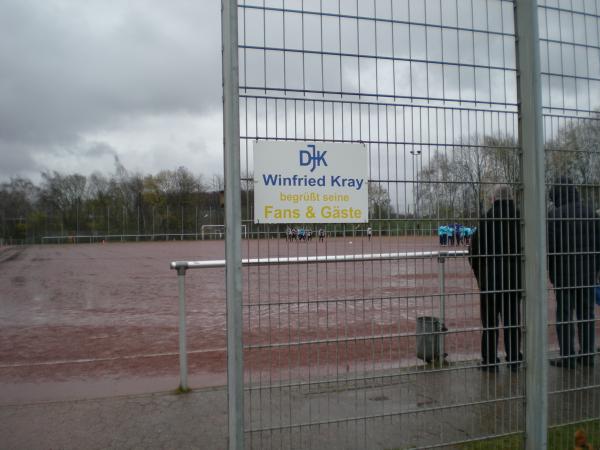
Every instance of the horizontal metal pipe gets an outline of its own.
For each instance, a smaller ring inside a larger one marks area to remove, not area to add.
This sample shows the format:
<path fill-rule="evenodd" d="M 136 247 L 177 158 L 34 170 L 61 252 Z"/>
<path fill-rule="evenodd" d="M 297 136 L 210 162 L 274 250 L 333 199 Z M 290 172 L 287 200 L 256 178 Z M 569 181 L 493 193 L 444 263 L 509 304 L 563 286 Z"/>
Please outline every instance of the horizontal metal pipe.
<path fill-rule="evenodd" d="M 404 146 L 435 147 L 439 148 L 454 147 L 458 145 L 454 143 L 426 143 L 404 140 L 386 140 L 373 138 L 371 139 L 363 139 L 360 143 L 367 144 L 392 145 Z M 266 134 L 240 135 L 241 139 L 252 141 L 265 140 L 282 141 L 286 138 L 270 136 Z M 469 181 L 458 181 L 446 180 L 442 181 L 430 180 L 426 180 L 427 185 L 455 185 L 474 184 Z M 409 178 L 405 178 L 395 179 L 391 177 L 383 179 L 369 178 L 370 182 L 413 182 L 416 180 Z M 489 149 L 493 146 L 479 144 L 463 144 L 459 147 L 466 149 Z M 335 143 L 353 143 L 357 141 L 349 138 L 347 139 L 337 139 Z M 477 183 L 479 185 L 497 185 L 497 181 L 487 181 L 483 180 Z M 330 140 L 323 138 L 317 138 L 310 141 L 313 142 L 330 142 Z M 581 153 L 595 153 L 594 151 L 572 150 L 563 150 Z M 518 147 L 511 146 L 503 147 L 503 149 L 518 151 Z M 507 184 L 517 185 L 519 182 L 507 182 Z M 244 178 L 245 181 L 253 181 L 253 178 Z M 591 187 L 596 184 L 590 183 Z M 577 186 L 584 186 L 582 183 Z M 409 221 L 412 219 L 404 219 Z"/>
<path fill-rule="evenodd" d="M 53 239 L 57 240 L 64 239 L 83 239 L 92 238 L 96 239 L 105 238 L 123 238 L 146 237 L 171 237 L 190 236 L 194 236 L 198 233 L 165 233 L 143 234 L 102 234 L 92 235 L 88 234 L 82 235 L 43 236 L 41 238 L 42 240 L 46 239 L 47 240 Z"/>
<path fill-rule="evenodd" d="M 321 305 L 336 304 L 385 302 L 402 302 L 411 299 L 435 299 L 441 297 L 442 293 L 424 293 L 419 294 L 392 296 L 362 297 L 358 298 L 342 298 L 314 299 L 282 301 L 258 303 L 247 303 L 241 306 L 247 309 L 282 308 L 280 307 L 309 305 L 318 307 Z M 468 290 L 442 294 L 448 297 L 455 297 L 475 295 L 479 294 L 478 290 Z M 485 291 L 488 293 L 499 293 L 522 292 L 522 290 L 513 289 L 511 290 L 493 290 Z"/>
<path fill-rule="evenodd" d="M 396 253 L 358 254 L 339 255 L 313 256 L 280 257 L 242 259 L 242 266 L 281 265 L 304 263 L 322 263 L 345 262 L 358 262 L 409 259 L 421 259 L 439 257 L 459 257 L 468 255 L 468 250 L 455 250 L 451 251 L 402 252 Z M 174 261 L 170 263 L 170 268 L 176 270 L 181 268 L 186 269 L 218 268 L 225 267 L 225 260 L 208 260 L 204 261 Z"/>
<path fill-rule="evenodd" d="M 439 448 L 462 448 L 465 444 L 472 443 L 476 443 L 484 441 L 491 439 L 499 439 L 506 438 L 514 436 L 522 436 L 524 432 L 522 431 L 517 431 L 513 432 L 501 433 L 490 435 L 485 435 L 479 436 L 469 439 L 457 440 L 434 444 L 430 444 L 423 446 L 411 447 L 412 450 L 429 450 Z"/>
<path fill-rule="evenodd" d="M 334 344 L 374 340 L 385 340 L 411 337 L 415 337 L 421 334 L 416 333 L 393 333 L 377 335 L 370 335 L 350 336 L 338 337 L 327 339 L 318 339 L 303 341 L 279 342 L 275 342 L 260 344 L 255 344 L 245 345 L 243 348 L 253 350 L 275 348 L 288 348 L 309 345 L 317 345 Z M 442 331 L 435 331 L 427 332 L 427 335 L 440 335 L 459 334 L 471 332 L 480 332 L 482 328 L 476 327 L 465 328 Z M 500 327 L 491 327 L 490 330 L 498 330 Z"/>
<path fill-rule="evenodd" d="M 514 33 L 510 33 L 485 29 L 452 26 L 447 24 L 442 25 L 429 22 L 423 22 L 403 20 L 392 18 L 387 18 L 379 16 L 358 15 L 326 12 L 324 11 L 312 11 L 309 9 L 301 9 L 272 7 L 260 5 L 250 5 L 242 4 L 238 6 L 241 8 L 291 14 L 308 15 L 313 15 L 323 17 L 330 17 L 336 19 L 343 19 L 367 21 L 404 25 L 418 26 L 468 32 L 483 33 L 508 37 L 514 37 Z M 501 2 L 512 3 L 513 0 L 500 0 Z"/>
<path fill-rule="evenodd" d="M 401 369 L 401 372 L 397 372 L 382 374 L 376 374 L 368 376 L 343 376 L 336 378 L 302 382 L 303 381 L 280 383 L 274 383 L 248 386 L 243 389 L 247 392 L 256 392 L 264 390 L 276 390 L 280 392 L 285 390 L 317 387 L 324 385 L 331 385 L 336 392 L 340 389 L 340 385 L 351 385 L 343 390 L 353 390 L 388 387 L 399 383 L 401 381 L 395 379 L 405 378 L 409 376 L 419 375 L 425 373 L 425 362 L 417 366 L 402 367 L 394 369 L 386 369 L 389 371 Z M 460 361 L 460 365 L 433 368 L 427 367 L 426 374 L 456 372 L 460 370 L 470 370 L 479 368 L 479 360 L 475 359 L 474 360 Z M 595 389 L 600 385 L 588 385 L 586 390 Z M 320 393 L 326 393 L 332 391 L 325 388 L 320 388 Z M 500 363 L 500 365 L 508 366 L 509 363 Z M 369 384 L 361 383 L 363 382 L 370 382 Z M 355 383 L 357 386 L 350 386 Z M 562 391 L 555 393 L 558 394 L 562 393 Z"/>
<path fill-rule="evenodd" d="M 444 405 L 437 405 L 429 407 L 413 408 L 402 411 L 396 411 L 378 414 L 368 414 L 343 418 L 318 421 L 314 421 L 291 424 L 283 424 L 280 426 L 276 426 L 256 428 L 247 428 L 244 432 L 251 433 L 256 433 L 278 431 L 322 425 L 332 425 L 341 423 L 388 418 L 416 414 L 430 413 L 453 409 L 464 408 L 471 406 L 478 406 L 491 405 L 502 402 L 509 402 L 523 399 L 524 395 L 516 395 L 495 399 L 483 400 L 472 402 L 466 402 Z"/>
<path fill-rule="evenodd" d="M 379 107 L 412 108 L 416 109 L 433 110 L 472 112 L 495 113 L 506 115 L 512 115 L 517 114 L 517 111 L 507 110 L 503 108 L 493 109 L 488 108 L 482 109 L 485 105 L 477 108 L 465 106 L 452 106 L 450 105 L 438 106 L 430 104 L 413 104 L 409 102 L 403 103 L 382 102 L 380 101 L 376 102 L 362 99 L 346 99 L 342 100 L 338 99 L 316 98 L 308 98 L 301 96 L 268 95 L 258 92 L 253 93 L 241 93 L 239 98 L 261 100 L 279 100 L 289 102 L 296 102 L 319 103 L 366 106 Z M 548 107 L 550 109 L 566 110 L 568 108 Z M 335 139 L 336 142 L 343 141 L 340 139 Z M 356 140 L 347 140 L 350 142 L 356 142 Z M 269 139 L 278 139 L 274 136 Z M 461 142 L 460 147 L 465 146 Z M 588 112 L 596 112 L 591 110 Z M 510 105 L 517 105 L 511 103 Z M 282 140 L 286 138 L 281 137 Z M 325 141 L 331 141 L 331 139 Z"/>
<path fill-rule="evenodd" d="M 399 99 L 412 99 L 416 101 L 431 101 L 462 102 L 468 104 L 484 103 L 491 106 L 517 107 L 518 103 L 514 103 L 495 101 L 488 101 L 482 102 L 475 99 L 462 99 L 455 97 L 444 98 L 440 97 L 412 96 L 389 93 L 367 92 L 360 92 L 348 90 L 344 90 L 306 89 L 289 87 L 283 88 L 270 86 L 266 89 L 271 92 L 284 92 L 314 94 L 322 95 L 355 96 L 359 95 L 368 98 L 385 98 L 398 100 Z M 247 91 L 265 91 L 265 86 L 255 85 L 240 85 L 240 90 Z M 314 101 L 312 99 L 308 100 L 306 101 Z M 556 108 L 561 110 L 564 108 Z"/>
<path fill-rule="evenodd" d="M 498 66 L 479 64 L 470 64 L 463 62 L 460 63 L 456 62 L 442 60 L 410 58 L 391 56 L 378 55 L 367 53 L 355 53 L 302 49 L 296 49 L 292 48 L 252 45 L 239 45 L 239 49 L 244 50 L 251 50 L 267 52 L 295 53 L 309 55 L 329 56 L 343 58 L 358 58 L 402 62 L 423 63 L 435 65 L 452 66 L 475 69 L 496 70 L 503 70 L 509 72 L 516 72 L 516 68 L 511 68 L 504 66 Z"/>

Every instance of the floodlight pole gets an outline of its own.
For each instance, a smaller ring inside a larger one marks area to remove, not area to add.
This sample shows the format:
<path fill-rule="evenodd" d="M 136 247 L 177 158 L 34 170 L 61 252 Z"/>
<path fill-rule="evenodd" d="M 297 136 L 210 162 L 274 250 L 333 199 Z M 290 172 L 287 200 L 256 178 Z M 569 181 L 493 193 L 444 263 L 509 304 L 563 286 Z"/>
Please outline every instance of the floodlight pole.
<path fill-rule="evenodd" d="M 225 191 L 225 241 L 226 275 L 227 329 L 227 369 L 228 391 L 228 431 L 229 441 L 228 446 L 230 450 L 243 450 L 244 446 L 243 436 L 244 426 L 243 389 L 242 292 L 241 224 L 240 161 L 239 98 L 238 31 L 237 0 L 222 0 L 222 57 L 223 103 L 224 163 Z"/>
<path fill-rule="evenodd" d="M 547 348 L 547 298 L 545 202 L 545 170 L 542 110 L 538 19 L 537 0 L 516 0 L 515 5 L 518 101 L 519 107 L 519 141 L 521 153 L 521 178 L 523 185 L 522 217 L 523 221 L 523 270 L 526 328 L 525 337 L 526 383 L 526 450 L 545 450 L 547 446 L 548 390 L 548 372 L 546 356 Z"/>

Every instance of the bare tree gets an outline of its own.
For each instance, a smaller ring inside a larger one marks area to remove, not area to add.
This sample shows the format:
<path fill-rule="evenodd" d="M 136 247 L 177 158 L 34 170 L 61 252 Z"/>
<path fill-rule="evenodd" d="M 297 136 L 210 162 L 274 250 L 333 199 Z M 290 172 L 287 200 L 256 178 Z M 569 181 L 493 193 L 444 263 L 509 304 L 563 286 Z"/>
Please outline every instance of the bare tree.
<path fill-rule="evenodd" d="M 480 217 L 484 211 L 486 199 L 493 185 L 499 183 L 518 183 L 520 174 L 518 147 L 514 138 L 507 136 L 475 136 L 451 148 L 436 152 L 419 174 L 420 183 L 418 200 L 421 210 L 429 209 L 429 214 L 447 218 L 458 215 L 464 217 Z"/>
<path fill-rule="evenodd" d="M 490 174 L 491 179 L 497 183 L 503 183 L 513 185 L 519 182 L 520 178 L 520 160 L 518 143 L 514 137 L 508 136 L 494 135 L 496 136 L 485 136 L 483 140 L 485 147 L 489 150 L 490 166 L 491 171 Z"/>
<path fill-rule="evenodd" d="M 376 219 L 388 219 L 392 217 L 393 209 L 391 205 L 391 199 L 388 191 L 381 183 L 369 182 L 368 188 L 369 208 L 371 218 Z"/>
<path fill-rule="evenodd" d="M 419 174 L 419 178 L 421 185 L 419 189 L 419 195 L 417 200 L 422 211 L 429 210 L 429 216 L 434 215 L 438 217 L 451 217 L 456 207 L 459 191 L 457 188 L 457 174 L 452 166 L 452 162 L 445 153 L 440 152 L 433 155 L 429 163 L 423 168 Z"/>
<path fill-rule="evenodd" d="M 40 192 L 40 203 L 45 209 L 57 211 L 60 214 L 62 231 L 67 231 L 72 234 L 77 232 L 79 225 L 79 214 L 82 201 L 85 200 L 87 180 L 85 176 L 79 174 L 63 175 L 55 171 L 51 173 L 47 172 L 42 173 L 42 184 Z"/>
<path fill-rule="evenodd" d="M 600 179 L 600 125 L 597 118 L 568 123 L 560 132 L 556 139 L 547 143 L 547 173 L 550 179 L 563 175 L 571 177 L 576 183 L 581 184 L 597 183 Z"/>
<path fill-rule="evenodd" d="M 9 238 L 23 239 L 27 238 L 28 231 L 32 230 L 44 219 L 36 211 L 35 205 L 39 194 L 39 189 L 29 180 L 19 177 L 15 178 L 11 178 L 9 182 L 0 184 L 0 216 L 1 224 L 0 237 Z"/>

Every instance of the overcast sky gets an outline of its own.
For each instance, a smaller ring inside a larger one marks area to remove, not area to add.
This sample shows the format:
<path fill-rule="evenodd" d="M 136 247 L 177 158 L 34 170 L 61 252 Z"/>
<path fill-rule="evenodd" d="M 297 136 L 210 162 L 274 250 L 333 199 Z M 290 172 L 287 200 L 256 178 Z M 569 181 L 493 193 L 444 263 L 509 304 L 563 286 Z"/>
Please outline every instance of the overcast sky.
<path fill-rule="evenodd" d="M 38 180 L 40 171 L 52 170 L 88 174 L 95 170 L 112 173 L 116 155 L 129 171 L 152 172 L 184 165 L 196 173 L 210 174 L 222 172 L 222 140 L 220 34 L 220 2 L 216 0 L 84 0 L 0 0 L 0 181 L 19 175 Z"/>
<path fill-rule="evenodd" d="M 56 170 L 65 173 L 114 172 L 115 157 L 131 172 L 154 173 L 183 166 L 207 178 L 222 173 L 222 152 L 220 0 L 0 0 L 0 182 L 17 175 L 39 180 L 39 172 Z M 393 27 L 388 22 L 357 21 L 309 14 L 286 13 L 247 9 L 241 17 L 240 42 L 247 45 L 290 48 L 284 59 L 282 52 L 251 49 L 242 52 L 241 84 L 256 87 L 326 89 L 445 98 L 516 103 L 516 79 L 514 70 L 498 70 L 497 66 L 515 67 L 511 3 L 481 0 L 413 0 L 401 2 L 390 12 L 388 0 L 358 2 L 360 15 L 392 17 L 400 22 Z M 597 21 L 581 13 L 563 16 L 551 9 L 540 15 L 540 36 L 552 41 L 541 41 L 542 71 L 557 75 L 542 77 L 544 105 L 595 109 L 600 94 Z M 356 15 L 356 1 L 286 0 L 286 7 L 314 11 L 343 8 L 343 14 Z M 418 137 L 438 135 L 439 124 L 422 123 L 419 110 L 405 120 L 417 123 Z M 334 52 L 370 54 L 397 58 L 396 62 L 363 58 L 359 69 L 357 57 L 337 57 Z M 446 140 L 450 143 L 474 133 L 471 129 L 458 129 Z M 298 49 L 332 51 L 324 58 L 308 53 L 303 61 Z M 434 26 L 407 25 L 401 21 L 425 22 Z M 423 64 L 423 60 L 441 60 L 447 64 Z M 279 7 L 282 0 L 267 0 L 267 5 Z M 491 34 L 468 31 L 472 28 L 497 32 Z M 416 139 L 411 136 L 397 136 L 399 142 Z M 259 129 L 264 119 L 249 120 Z M 241 132 L 269 138 L 249 129 Z M 407 62 L 409 57 L 422 62 Z"/>

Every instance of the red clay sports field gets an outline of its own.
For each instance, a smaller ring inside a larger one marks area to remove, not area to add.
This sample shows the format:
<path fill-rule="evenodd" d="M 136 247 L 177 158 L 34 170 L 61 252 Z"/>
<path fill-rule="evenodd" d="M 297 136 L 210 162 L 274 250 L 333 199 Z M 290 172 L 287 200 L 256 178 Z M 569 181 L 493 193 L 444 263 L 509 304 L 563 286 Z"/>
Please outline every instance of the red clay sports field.
<path fill-rule="evenodd" d="M 168 268 L 172 260 L 207 260 L 224 258 L 223 240 L 29 246 L 0 249 L 0 402 L 9 403 L 137 393 L 173 389 L 179 384 L 177 275 Z M 329 376 L 342 367 L 355 370 L 367 364 L 383 368 L 421 363 L 415 358 L 414 337 L 416 316 L 439 315 L 439 290 L 437 257 L 414 260 L 292 265 L 244 268 L 244 311 L 247 379 L 268 375 L 273 377 L 296 376 L 307 374 Z M 189 270 L 186 277 L 187 325 L 190 383 L 192 388 L 226 384 L 226 360 L 225 343 L 226 323 L 224 269 Z M 479 351 L 479 306 L 476 284 L 465 257 L 446 261 L 446 324 L 449 328 L 445 346 L 451 360 L 476 359 Z M 376 237 L 372 239 L 347 237 L 288 243 L 283 239 L 243 241 L 243 257 L 266 257 L 307 255 L 331 255 L 444 250 L 433 237 Z"/>

